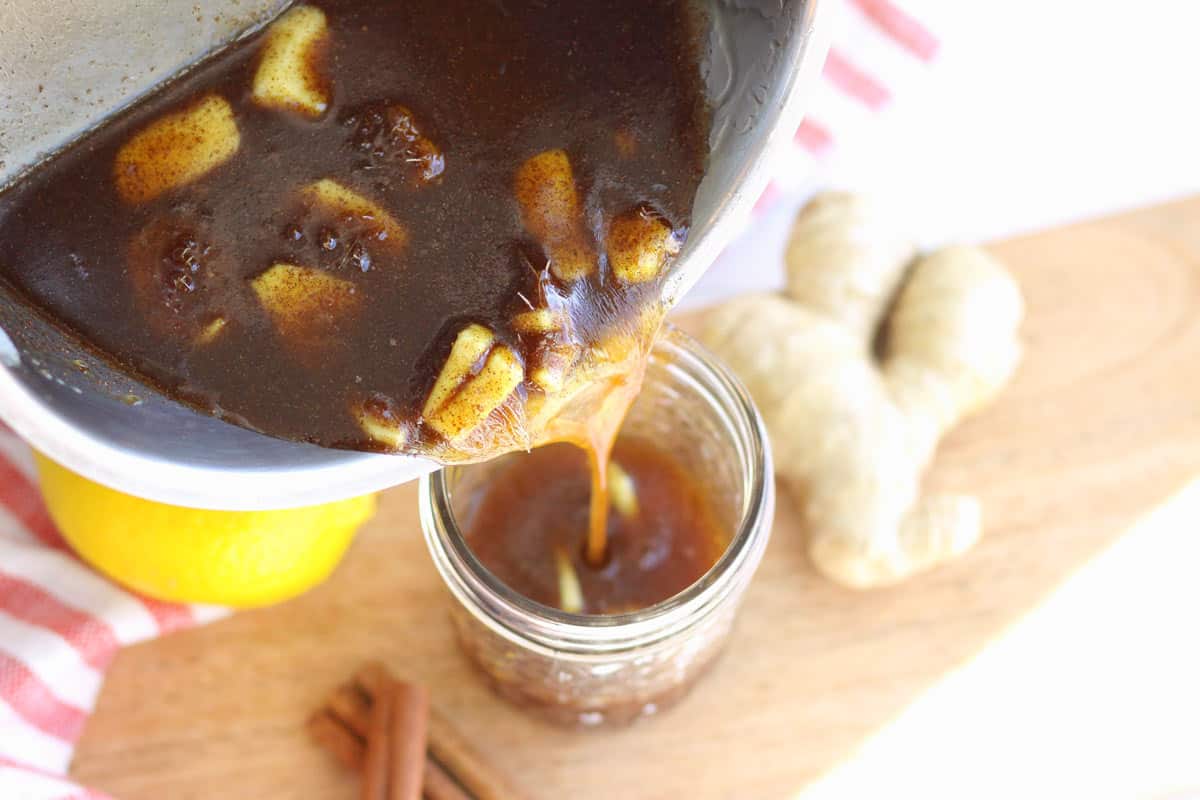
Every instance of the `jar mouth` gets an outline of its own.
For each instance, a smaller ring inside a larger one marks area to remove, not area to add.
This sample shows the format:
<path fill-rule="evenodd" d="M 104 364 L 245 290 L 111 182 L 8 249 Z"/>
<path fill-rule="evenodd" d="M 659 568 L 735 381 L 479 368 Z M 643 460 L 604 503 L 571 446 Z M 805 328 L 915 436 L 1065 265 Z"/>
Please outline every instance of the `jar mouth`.
<path fill-rule="evenodd" d="M 650 355 L 651 362 L 660 362 L 718 408 L 737 455 L 745 486 L 738 526 L 721 556 L 698 580 L 673 596 L 636 611 L 602 615 L 576 614 L 533 601 L 503 583 L 474 555 L 456 521 L 446 469 L 421 478 L 420 499 L 422 527 L 437 568 L 457 600 L 489 627 L 526 647 L 539 641 L 560 654 L 559 646 L 568 641 L 585 651 L 604 652 L 639 646 L 675 633 L 700 620 L 739 584 L 743 562 L 760 558 L 769 534 L 774 504 L 772 463 L 769 442 L 763 421 L 746 390 L 727 368 L 694 339 L 668 323 Z M 523 622 L 519 633 L 487 611 L 498 611 L 502 619 L 517 618 Z"/>

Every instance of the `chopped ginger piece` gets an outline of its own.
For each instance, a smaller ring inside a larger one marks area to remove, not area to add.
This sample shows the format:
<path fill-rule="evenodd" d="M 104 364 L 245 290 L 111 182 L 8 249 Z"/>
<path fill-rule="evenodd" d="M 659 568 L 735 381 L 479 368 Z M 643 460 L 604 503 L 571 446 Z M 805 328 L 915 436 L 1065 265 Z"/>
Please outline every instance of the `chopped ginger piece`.
<path fill-rule="evenodd" d="M 471 324 L 460 331 L 453 344 L 449 355 L 438 376 L 424 406 L 423 415 L 429 416 L 442 406 L 450 396 L 471 374 L 479 362 L 491 348 L 495 338 L 491 331 L 481 325 Z"/>
<path fill-rule="evenodd" d="M 627 519 L 635 517 L 639 514 L 639 504 L 636 489 L 636 485 L 631 475 L 615 461 L 610 459 L 606 469 L 608 491 L 610 503 L 617 512 Z"/>
<path fill-rule="evenodd" d="M 219 95 L 211 94 L 181 111 L 163 116 L 133 136 L 116 154 L 113 171 L 114 182 L 119 196 L 126 202 L 132 204 L 146 203 L 166 192 L 195 181 L 230 159 L 240 147 L 240 136 L 231 106 Z"/>
<path fill-rule="evenodd" d="M 606 241 L 609 262 L 615 276 L 624 283 L 639 283 L 649 281 L 660 275 L 668 260 L 679 252 L 680 244 L 673 231 L 665 220 L 642 208 L 619 216 L 612 222 Z"/>
<path fill-rule="evenodd" d="M 448 400 L 425 415 L 426 422 L 436 431 L 451 441 L 459 439 L 475 430 L 498 408 L 504 403 L 524 379 L 524 368 L 513 351 L 504 345 L 498 345 L 493 349 L 478 374 L 468 379 Z"/>
<path fill-rule="evenodd" d="M 401 451 L 408 442 L 408 432 L 401 422 L 385 410 L 375 408 L 373 403 L 369 401 L 353 407 L 352 413 L 366 435 L 372 440 L 392 451 Z"/>
<path fill-rule="evenodd" d="M 323 208 L 335 216 L 354 218 L 366 229 L 375 233 L 377 239 L 394 248 L 402 248 L 407 241 L 408 235 L 406 228 L 390 214 L 376 203 L 331 179 L 321 179 L 302 188 L 302 195 L 310 202 Z"/>
<path fill-rule="evenodd" d="M 316 269 L 284 263 L 277 263 L 251 281 L 251 286 L 262 306 L 271 318 L 280 334 L 291 344 L 302 346 L 320 343 L 336 326 L 337 319 L 353 311 L 359 305 L 361 299 L 352 283 Z"/>
<path fill-rule="evenodd" d="M 563 150 L 550 150 L 538 154 L 525 161 L 517 171 L 514 181 L 514 191 L 522 212 L 525 228 L 546 247 L 550 260 L 550 268 L 558 279 L 570 281 L 589 274 L 595 267 L 596 257 L 589 243 L 569 157 Z"/>
<path fill-rule="evenodd" d="M 217 317 L 204 326 L 195 339 L 196 345 L 205 345 L 210 343 L 216 339 L 226 326 L 226 320 L 222 317 Z"/>
<path fill-rule="evenodd" d="M 581 215 L 581 209 L 576 189 L 572 168 L 566 152 L 562 150 L 550 150 L 538 154 L 525 161 L 518 170 L 515 179 L 515 193 L 523 211 L 526 228 L 536 237 L 547 241 L 566 238 L 571 236 Z"/>
<path fill-rule="evenodd" d="M 330 97 L 328 81 L 319 71 L 317 60 L 318 50 L 327 35 L 326 17 L 322 11 L 312 6 L 302 5 L 289 10 L 269 27 L 262 48 L 261 60 L 253 80 L 252 95 L 255 102 L 265 107 L 295 111 L 311 117 L 320 117 L 328 108 Z"/>
<path fill-rule="evenodd" d="M 562 314 L 556 313 L 547 308 L 536 308 L 516 315 L 513 319 L 513 326 L 519 333 L 546 334 L 561 330 L 564 326 L 564 318 Z"/>
<path fill-rule="evenodd" d="M 530 375 L 531 381 L 548 394 L 552 394 L 561 390 L 565 381 L 565 371 L 553 365 L 546 364 L 535 368 Z"/>
<path fill-rule="evenodd" d="M 574 347 L 564 346 L 541 348 L 534 356 L 535 362 L 530 375 L 531 381 L 548 394 L 561 390 L 565 382 L 567 373 L 576 360 L 579 353 Z"/>
<path fill-rule="evenodd" d="M 620 364 L 635 356 L 636 352 L 648 346 L 662 321 L 663 311 L 660 306 L 651 306 L 642 310 L 638 316 L 629 320 L 627 325 L 621 326 L 601 338 L 590 350 L 590 355 L 593 359 L 612 364 Z"/>
<path fill-rule="evenodd" d="M 584 606 L 584 601 L 581 583 L 566 551 L 561 547 L 555 547 L 554 554 L 559 587 L 559 605 L 562 610 L 568 613 L 577 614 L 582 613 Z"/>

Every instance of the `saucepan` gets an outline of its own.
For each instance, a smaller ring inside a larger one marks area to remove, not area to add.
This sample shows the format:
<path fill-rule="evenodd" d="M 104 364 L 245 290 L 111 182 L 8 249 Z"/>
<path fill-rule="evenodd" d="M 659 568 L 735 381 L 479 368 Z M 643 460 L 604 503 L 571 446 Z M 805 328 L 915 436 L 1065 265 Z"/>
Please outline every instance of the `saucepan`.
<path fill-rule="evenodd" d="M 65 466 L 113 488 L 158 501 L 194 507 L 241 510 L 293 507 L 345 498 L 409 481 L 438 468 L 428 459 L 347 452 L 279 440 L 197 413 L 122 373 L 52 325 L 0 281 L 0 417 L 31 444 Z M 0 185 L 18 178 L 21 172 L 170 76 L 220 46 L 265 24 L 287 4 L 276 0 L 208 0 L 200 2 L 133 0 L 9 0 L 0 11 Z M 768 179 L 772 154 L 787 145 L 802 117 L 806 97 L 824 59 L 827 0 L 714 0 L 703 4 L 708 27 L 703 66 L 706 91 L 714 109 L 709 162 L 694 206 L 691 233 L 666 287 L 669 303 L 683 295 L 743 224 Z"/>

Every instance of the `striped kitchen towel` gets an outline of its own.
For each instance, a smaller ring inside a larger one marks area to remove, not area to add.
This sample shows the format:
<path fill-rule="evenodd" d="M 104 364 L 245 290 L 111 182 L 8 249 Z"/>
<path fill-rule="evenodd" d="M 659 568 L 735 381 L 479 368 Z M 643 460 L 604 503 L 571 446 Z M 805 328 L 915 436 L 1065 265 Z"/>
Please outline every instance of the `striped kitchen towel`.
<path fill-rule="evenodd" d="M 869 123 L 911 84 L 919 82 L 939 51 L 939 42 L 927 26 L 906 10 L 907 4 L 886 0 L 841 0 L 830 10 L 831 44 L 820 80 L 814 88 L 804 120 L 794 134 L 791 151 L 782 155 L 774 170 L 774 176 L 755 206 L 756 214 L 764 212 L 782 196 L 797 190 L 814 188 L 806 184 L 819 161 L 837 148 L 853 148 L 857 138 L 870 135 L 875 126 Z"/>
<path fill-rule="evenodd" d="M 0 800 L 81 800 L 107 797 L 72 783 L 65 777 L 75 744 L 94 705 L 107 666 L 119 647 L 215 619 L 225 613 L 224 609 L 160 602 L 136 595 L 86 568 L 69 550 L 48 515 L 36 486 L 33 462 L 27 447 L 0 425 Z M 936 38 L 898 0 L 836 0 L 832 46 L 806 120 L 795 133 L 793 152 L 782 159 L 758 207 L 765 208 L 778 196 L 800 185 L 817 161 L 835 147 L 853 147 L 853 139 L 871 128 L 866 123 L 891 102 L 903 85 L 933 60 L 939 46 Z"/>
<path fill-rule="evenodd" d="M 12 432 L 0 425 L 0 797 L 4 800 L 42 800 L 46 798 L 102 798 L 63 779 L 75 744 L 96 699 L 104 673 L 119 647 L 215 619 L 225 612 L 221 608 L 154 601 L 126 590 L 87 568 L 72 554 L 50 518 L 37 488 L 31 452 Z"/>

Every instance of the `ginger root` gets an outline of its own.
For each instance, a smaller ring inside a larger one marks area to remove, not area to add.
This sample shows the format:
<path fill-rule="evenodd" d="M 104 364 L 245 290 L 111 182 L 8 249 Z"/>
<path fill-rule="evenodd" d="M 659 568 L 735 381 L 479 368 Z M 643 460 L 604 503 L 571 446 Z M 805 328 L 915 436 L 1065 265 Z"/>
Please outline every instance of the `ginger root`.
<path fill-rule="evenodd" d="M 954 557 L 978 541 L 982 525 L 980 504 L 974 496 L 920 494 L 920 481 L 942 434 L 995 396 L 1014 373 L 1021 354 L 1017 333 L 1024 307 L 1018 286 L 1002 265 L 986 253 L 973 247 L 949 247 L 912 261 L 914 246 L 875 221 L 863 199 L 844 194 L 826 194 L 812 201 L 798 216 L 787 250 L 788 295 L 757 295 L 734 299 L 711 314 L 702 339 L 740 375 L 761 410 L 771 436 L 777 470 L 802 503 L 809 535 L 809 554 L 816 566 L 831 579 L 857 589 L 891 584 Z"/>

